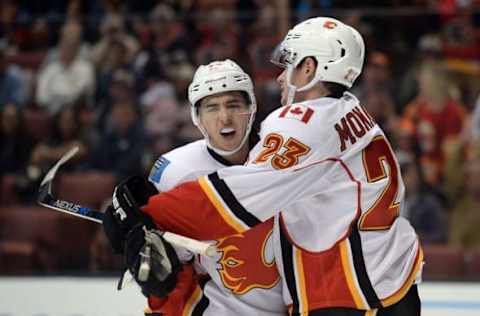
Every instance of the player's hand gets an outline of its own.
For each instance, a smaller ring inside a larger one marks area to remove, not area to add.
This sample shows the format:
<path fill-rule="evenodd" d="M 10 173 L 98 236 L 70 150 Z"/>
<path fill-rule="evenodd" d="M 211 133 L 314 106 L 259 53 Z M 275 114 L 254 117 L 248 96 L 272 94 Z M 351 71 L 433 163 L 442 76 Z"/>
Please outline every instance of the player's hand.
<path fill-rule="evenodd" d="M 133 176 L 123 181 L 115 187 L 112 199 L 112 204 L 106 210 L 104 215 L 103 224 L 104 231 L 114 251 L 119 254 L 123 253 L 126 236 L 132 228 L 141 223 L 150 228 L 154 227 L 153 223 L 147 215 L 140 211 L 140 207 L 147 204 L 149 197 L 158 193 L 155 187 L 147 180 L 138 176 Z"/>
<path fill-rule="evenodd" d="M 125 245 L 125 260 L 128 267 L 135 280 L 141 288 L 143 294 L 147 297 L 153 295 L 159 297 L 165 297 L 175 289 L 177 281 L 177 274 L 183 268 L 172 246 L 162 238 L 160 231 L 154 229 L 148 230 L 142 224 L 137 225 L 128 233 Z"/>

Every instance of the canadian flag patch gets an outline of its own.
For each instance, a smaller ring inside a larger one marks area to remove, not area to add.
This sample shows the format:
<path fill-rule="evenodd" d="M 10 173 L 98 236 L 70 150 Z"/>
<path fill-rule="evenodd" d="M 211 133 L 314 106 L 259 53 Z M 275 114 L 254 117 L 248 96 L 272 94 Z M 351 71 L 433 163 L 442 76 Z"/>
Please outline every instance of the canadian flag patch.
<path fill-rule="evenodd" d="M 314 112 L 312 109 L 303 105 L 292 105 L 284 108 L 282 112 L 281 112 L 279 116 L 280 118 L 284 118 L 295 119 L 305 123 L 308 123 Z"/>

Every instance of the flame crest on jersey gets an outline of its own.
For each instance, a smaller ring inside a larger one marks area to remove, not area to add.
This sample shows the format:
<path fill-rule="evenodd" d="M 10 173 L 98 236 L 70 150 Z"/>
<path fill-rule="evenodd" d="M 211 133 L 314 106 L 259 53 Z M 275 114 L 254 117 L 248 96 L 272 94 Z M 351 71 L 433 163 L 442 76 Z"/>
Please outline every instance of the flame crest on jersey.
<path fill-rule="evenodd" d="M 232 235 L 219 240 L 216 247 L 223 254 L 217 262 L 219 265 L 218 271 L 224 286 L 229 289 L 235 294 L 242 295 L 255 288 L 261 288 L 266 289 L 273 288 L 279 281 L 279 276 L 276 265 L 272 252 L 271 259 L 267 259 L 266 246 L 271 239 L 273 220 L 269 220 L 244 233 Z"/>

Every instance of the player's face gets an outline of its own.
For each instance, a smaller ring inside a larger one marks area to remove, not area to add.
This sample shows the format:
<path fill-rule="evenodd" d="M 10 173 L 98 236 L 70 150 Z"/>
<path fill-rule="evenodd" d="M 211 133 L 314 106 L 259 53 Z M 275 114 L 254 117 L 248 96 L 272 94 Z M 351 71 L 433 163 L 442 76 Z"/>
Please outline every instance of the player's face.
<path fill-rule="evenodd" d="M 200 102 L 199 109 L 199 118 L 201 126 L 205 129 L 209 137 L 211 145 L 221 150 L 230 151 L 236 149 L 241 142 L 247 130 L 249 118 L 249 106 L 243 96 L 240 92 L 226 92 L 203 98 Z"/>

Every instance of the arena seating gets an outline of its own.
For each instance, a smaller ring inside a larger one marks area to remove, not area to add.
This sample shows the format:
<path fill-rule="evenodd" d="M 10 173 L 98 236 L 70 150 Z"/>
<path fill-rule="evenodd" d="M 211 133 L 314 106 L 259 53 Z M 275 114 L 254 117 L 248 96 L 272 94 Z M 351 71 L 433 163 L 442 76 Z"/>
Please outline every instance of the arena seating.
<path fill-rule="evenodd" d="M 26 129 L 28 134 L 36 141 L 47 139 L 50 135 L 51 129 L 52 124 L 50 116 L 45 111 L 37 109 L 31 109 L 29 108 L 24 111 Z"/>
<path fill-rule="evenodd" d="M 425 256 L 424 275 L 424 279 L 462 279 L 466 277 L 465 268 L 464 249 L 456 246 L 438 245 L 424 245 L 423 247 Z"/>
<path fill-rule="evenodd" d="M 465 253 L 465 266 L 466 274 L 470 280 L 471 279 L 480 280 L 480 248 L 474 248 L 472 249 L 468 249 Z"/>
<path fill-rule="evenodd" d="M 99 209 L 111 198 L 115 183 L 115 178 L 113 174 L 100 172 L 91 171 L 89 172 L 83 172 L 61 173 L 56 184 L 55 185 L 55 189 L 59 198 L 89 207 Z"/>
<path fill-rule="evenodd" d="M 65 240 L 56 234 L 58 228 L 61 222 L 62 214 L 39 207 L 33 206 L 28 207 L 16 206 L 0 207 L 0 235 L 1 245 L 0 247 L 1 269 L 3 273 L 18 273 L 30 271 L 43 272 L 53 271 L 59 266 L 55 259 L 58 252 L 58 245 Z"/>
<path fill-rule="evenodd" d="M 15 188 L 16 176 L 12 174 L 7 174 L 0 178 L 0 205 L 5 206 L 18 204 L 20 201 L 20 199 L 18 195 L 15 190 Z"/>
<path fill-rule="evenodd" d="M 13 189 L 12 179 L 7 177 L 2 180 L 1 192 L 0 223 L 0 274 L 37 273 L 52 272 L 57 271 L 60 266 L 63 272 L 83 270 L 88 268 L 92 240 L 100 228 L 98 224 L 64 214 L 38 206 L 23 206 L 18 204 Z M 115 177 L 109 173 L 90 172 L 84 173 L 68 172 L 59 174 L 54 187 L 54 194 L 63 199 L 100 210 L 105 203 L 109 201 L 115 182 Z"/>

